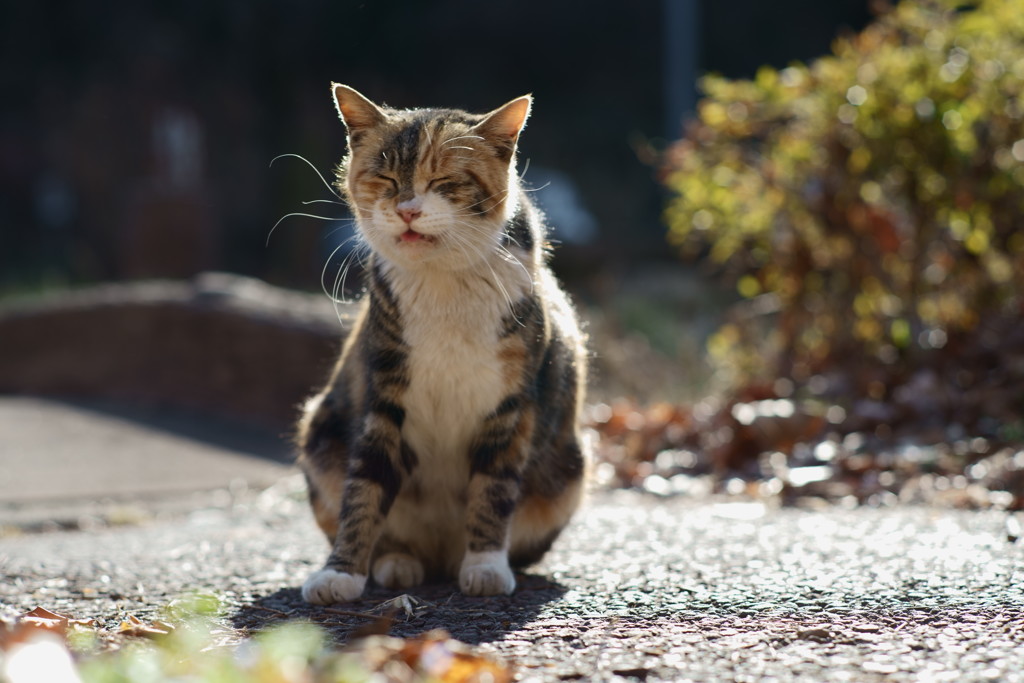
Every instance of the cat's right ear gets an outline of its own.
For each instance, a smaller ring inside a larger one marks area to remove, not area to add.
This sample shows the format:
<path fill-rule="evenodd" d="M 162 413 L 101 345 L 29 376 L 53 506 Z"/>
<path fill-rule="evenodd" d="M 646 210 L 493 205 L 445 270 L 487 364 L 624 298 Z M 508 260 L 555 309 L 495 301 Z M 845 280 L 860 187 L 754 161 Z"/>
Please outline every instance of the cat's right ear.
<path fill-rule="evenodd" d="M 338 112 L 349 131 L 376 126 L 384 121 L 386 117 L 378 106 L 354 89 L 342 84 L 332 83 L 331 87 Z"/>

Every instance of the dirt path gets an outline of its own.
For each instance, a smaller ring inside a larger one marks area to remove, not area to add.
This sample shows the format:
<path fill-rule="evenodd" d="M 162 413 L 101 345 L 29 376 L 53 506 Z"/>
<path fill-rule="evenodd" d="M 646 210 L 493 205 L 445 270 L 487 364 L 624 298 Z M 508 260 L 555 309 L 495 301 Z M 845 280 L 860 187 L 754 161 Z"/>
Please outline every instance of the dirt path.
<path fill-rule="evenodd" d="M 517 665 L 524 678 L 610 680 L 621 676 L 649 680 L 776 681 L 1024 681 L 1024 546 L 1007 542 L 1004 515 L 904 508 L 892 510 L 768 510 L 756 503 L 700 503 L 621 492 L 596 495 L 544 563 L 520 578 L 520 591 L 508 598 L 468 599 L 449 585 L 428 586 L 414 593 L 409 615 L 400 615 L 391 632 L 404 637 L 437 627 Z M 376 588 L 364 599 L 332 611 L 304 606 L 296 589 L 306 574 L 323 560 L 325 549 L 293 479 L 262 494 L 222 508 L 130 527 L 0 538 L 0 602 L 5 613 L 43 607 L 112 624 L 126 613 L 151 617 L 170 600 L 197 590 L 219 593 L 229 607 L 228 622 L 239 634 L 287 619 L 304 618 L 319 622 L 341 641 L 367 620 L 345 613 L 369 611 L 396 595 Z"/>

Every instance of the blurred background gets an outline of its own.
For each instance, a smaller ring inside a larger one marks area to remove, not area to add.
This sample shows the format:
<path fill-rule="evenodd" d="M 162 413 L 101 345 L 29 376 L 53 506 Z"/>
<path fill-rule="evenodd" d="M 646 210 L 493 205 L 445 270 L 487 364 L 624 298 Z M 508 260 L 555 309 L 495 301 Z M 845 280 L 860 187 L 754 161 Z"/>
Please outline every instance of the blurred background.
<path fill-rule="evenodd" d="M 300 154 L 329 179 L 344 150 L 344 135 L 328 93 L 330 81 L 349 83 L 374 99 L 396 107 L 449 106 L 484 112 L 526 91 L 536 94 L 536 109 L 520 153 L 526 181 L 537 188 L 566 245 L 587 246 L 604 264 L 625 265 L 639 258 L 667 256 L 661 215 L 663 194 L 641 150 L 680 136 L 683 115 L 693 110 L 697 76 L 706 71 L 749 77 L 763 62 L 779 65 L 824 53 L 837 32 L 861 28 L 869 18 L 864 0 L 823 3 L 789 0 L 767 9 L 752 0 L 716 3 L 681 0 L 637 2 L 469 2 L 456 0 L 400 3 L 312 0 L 297 2 L 133 2 L 113 0 L 99 7 L 70 2 L 5 2 L 0 49 L 4 95 L 0 123 L 0 219 L 0 283 L 6 289 L 147 277 L 185 277 L 212 268 L 257 276 L 279 285 L 317 289 L 324 260 L 343 235 L 332 225 L 298 219 L 286 221 L 267 244 L 270 229 L 281 215 L 304 209 L 301 201 L 331 197 L 310 169 L 292 158 L 269 163 L 280 154 Z"/>
<path fill-rule="evenodd" d="M 724 297 L 690 274 L 666 241 L 662 216 L 667 192 L 657 178 L 661 152 L 683 132 L 683 119 L 694 112 L 698 77 L 707 71 L 748 78 L 764 63 L 782 66 L 826 52 L 835 35 L 860 29 L 871 19 L 865 0 L 785 0 L 768 8 L 754 0 L 605 2 L 471 2 L 455 0 L 397 3 L 314 0 L 291 2 L 112 2 L 97 7 L 71 2 L 6 2 L 0 47 L 4 93 L 0 131 L 0 295 L 144 278 L 187 278 L 209 269 L 249 275 L 279 286 L 313 292 L 332 287 L 349 250 L 350 222 L 290 216 L 293 212 L 345 219 L 345 207 L 308 201 L 333 199 L 313 169 L 329 180 L 344 150 L 344 133 L 327 90 L 331 80 L 350 84 L 377 101 L 398 107 L 449 106 L 484 112 L 524 92 L 535 93 L 535 111 L 521 144 L 520 169 L 556 228 L 556 269 L 581 302 L 597 308 L 593 323 L 628 342 L 603 355 L 612 366 L 598 380 L 610 391 L 684 398 L 703 390 L 711 374 L 703 363 L 703 346 Z M 358 266 L 345 281 L 348 293 L 359 292 Z M 676 372 L 676 360 L 690 366 L 688 373 Z"/>
<path fill-rule="evenodd" d="M 535 95 L 535 110 L 521 142 L 520 169 L 555 228 L 555 267 L 588 318 L 595 360 L 592 421 L 611 443 L 644 427 L 654 434 L 610 450 L 608 476 L 631 482 L 649 477 L 661 452 L 663 479 L 714 470 L 721 481 L 766 478 L 790 465 L 821 467 L 807 483 L 836 480 L 838 458 L 901 440 L 947 444 L 950 472 L 1002 452 L 999 445 L 1024 439 L 1021 393 L 1007 390 L 1020 376 L 1021 193 L 1024 153 L 1019 82 L 1024 76 L 1020 1 L 996 0 L 974 6 L 929 0 L 892 7 L 863 0 L 744 0 L 412 2 L 377 3 L 343 0 L 82 3 L 5 1 L 0 34 L 0 280 L 0 391 L 171 402 L 286 425 L 294 406 L 335 349 L 335 310 L 317 316 L 344 265 L 351 228 L 345 211 L 322 184 L 344 152 L 344 131 L 327 91 L 330 81 L 343 82 L 392 107 L 449 106 L 483 112 L 527 91 Z M 853 464 L 852 477 L 873 473 L 876 490 L 898 490 L 876 477 L 891 461 Z M 779 437 L 745 433 L 772 419 L 789 425 Z M 350 294 L 359 291 L 358 268 L 345 283 Z M 125 289 L 158 278 L 164 288 Z M 691 407 L 646 411 L 662 401 Z M 946 451 L 928 452 L 935 469 Z"/>

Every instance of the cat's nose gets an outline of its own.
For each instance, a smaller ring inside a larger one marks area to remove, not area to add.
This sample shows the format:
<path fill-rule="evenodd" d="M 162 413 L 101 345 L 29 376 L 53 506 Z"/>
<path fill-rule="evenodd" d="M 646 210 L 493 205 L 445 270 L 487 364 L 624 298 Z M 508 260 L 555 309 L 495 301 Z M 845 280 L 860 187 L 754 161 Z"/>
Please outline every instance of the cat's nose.
<path fill-rule="evenodd" d="M 421 216 L 422 212 L 419 208 L 409 207 L 399 207 L 395 209 L 398 214 L 406 224 L 411 224 L 412 221 Z"/>

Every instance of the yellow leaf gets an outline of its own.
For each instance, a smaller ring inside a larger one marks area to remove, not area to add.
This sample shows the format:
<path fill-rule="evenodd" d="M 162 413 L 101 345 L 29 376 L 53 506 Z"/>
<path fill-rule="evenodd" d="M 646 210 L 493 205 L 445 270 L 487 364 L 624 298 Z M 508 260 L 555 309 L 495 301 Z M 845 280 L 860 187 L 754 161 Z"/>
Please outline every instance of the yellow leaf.
<path fill-rule="evenodd" d="M 751 299 L 761 293 L 761 287 L 757 279 L 750 275 L 745 275 L 738 280 L 737 287 L 738 292 L 745 298 Z"/>

